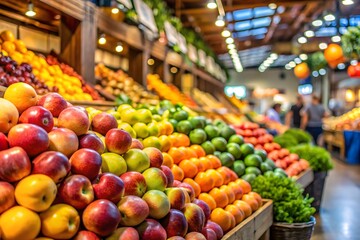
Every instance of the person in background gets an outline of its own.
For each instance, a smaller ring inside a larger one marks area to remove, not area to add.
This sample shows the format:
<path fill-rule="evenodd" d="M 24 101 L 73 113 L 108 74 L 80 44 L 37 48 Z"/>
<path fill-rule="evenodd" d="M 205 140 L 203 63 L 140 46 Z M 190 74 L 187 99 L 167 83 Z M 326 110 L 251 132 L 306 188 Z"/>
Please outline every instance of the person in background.
<path fill-rule="evenodd" d="M 294 104 L 286 115 L 286 121 L 285 119 L 286 126 L 291 127 L 300 128 L 301 122 L 301 111 L 303 108 L 303 98 L 300 94 L 297 98 L 296 104 Z"/>
<path fill-rule="evenodd" d="M 281 123 L 280 115 L 281 109 L 281 105 L 280 103 L 276 103 L 271 107 L 273 108 L 268 109 L 267 113 L 266 111 L 266 116 L 271 120 L 275 122 Z"/>
<path fill-rule="evenodd" d="M 320 104 L 320 100 L 318 96 L 313 95 L 312 100 L 310 105 L 306 107 L 302 113 L 301 129 L 305 130 L 310 133 L 314 140 L 315 144 L 318 144 L 319 137 L 322 133 L 323 131 L 322 126 L 323 122 L 323 118 L 327 116 L 327 114 L 324 107 Z"/>

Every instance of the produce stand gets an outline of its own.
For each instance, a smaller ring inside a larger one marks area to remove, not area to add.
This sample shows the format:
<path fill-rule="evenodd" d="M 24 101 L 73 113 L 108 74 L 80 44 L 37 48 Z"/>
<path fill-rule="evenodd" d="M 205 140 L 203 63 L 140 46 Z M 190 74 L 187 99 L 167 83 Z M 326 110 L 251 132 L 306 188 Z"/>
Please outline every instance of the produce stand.
<path fill-rule="evenodd" d="M 300 184 L 304 189 L 311 184 L 314 180 L 314 173 L 312 169 L 307 169 L 307 170 L 303 172 L 299 175 L 295 177 L 294 178 L 298 184 Z"/>
<path fill-rule="evenodd" d="M 341 159 L 345 159 L 345 150 L 346 152 L 345 145 L 345 141 L 344 136 L 342 131 L 331 130 L 327 130 L 325 129 L 323 134 L 324 136 L 324 140 L 327 146 L 328 151 L 332 152 L 334 147 L 335 147 L 339 148 L 340 152 L 340 155 Z"/>
<path fill-rule="evenodd" d="M 272 200 L 263 199 L 263 206 L 257 210 L 257 211 L 242 222 L 230 231 L 225 235 L 223 236 L 222 240 L 234 240 L 238 239 L 255 240 L 265 240 L 269 239 L 269 229 L 273 222 L 273 204 Z"/>

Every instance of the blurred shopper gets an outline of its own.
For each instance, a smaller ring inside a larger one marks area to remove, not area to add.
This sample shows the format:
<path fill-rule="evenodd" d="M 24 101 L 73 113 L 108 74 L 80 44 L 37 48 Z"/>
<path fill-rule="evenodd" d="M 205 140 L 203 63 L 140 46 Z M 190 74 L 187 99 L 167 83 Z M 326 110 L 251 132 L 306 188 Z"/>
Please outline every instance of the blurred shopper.
<path fill-rule="evenodd" d="M 281 111 L 281 105 L 280 103 L 276 103 L 271 107 L 273 108 L 268 109 L 267 113 L 266 111 L 266 116 L 271 120 L 275 122 L 281 123 L 280 113 Z"/>
<path fill-rule="evenodd" d="M 322 133 L 323 131 L 322 126 L 323 122 L 323 118 L 327 115 L 324 107 L 320 103 L 320 98 L 314 95 L 312 98 L 311 104 L 309 106 L 305 107 L 303 113 L 302 111 L 302 115 L 301 128 L 309 132 L 312 136 L 314 140 L 315 144 L 318 144 L 319 137 Z"/>
<path fill-rule="evenodd" d="M 294 104 L 286 115 L 286 117 L 285 122 L 288 127 L 291 127 L 300 128 L 301 124 L 301 112 L 304 106 L 303 103 L 303 98 L 300 94 L 297 98 L 296 104 Z"/>

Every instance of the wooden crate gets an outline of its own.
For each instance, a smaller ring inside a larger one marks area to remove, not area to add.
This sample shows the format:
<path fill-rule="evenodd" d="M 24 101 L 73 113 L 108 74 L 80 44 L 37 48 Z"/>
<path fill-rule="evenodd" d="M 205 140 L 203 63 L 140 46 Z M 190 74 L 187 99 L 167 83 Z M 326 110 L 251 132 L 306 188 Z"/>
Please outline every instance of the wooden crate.
<path fill-rule="evenodd" d="M 304 189 L 305 188 L 313 182 L 314 178 L 314 174 L 312 169 L 307 169 L 307 170 L 303 172 L 298 176 L 294 177 L 297 183 L 301 185 Z"/>
<path fill-rule="evenodd" d="M 115 102 L 105 101 L 84 101 L 75 100 L 71 101 L 68 101 L 75 106 L 89 107 L 93 107 L 100 110 L 104 111 L 115 108 L 117 106 Z"/>
<path fill-rule="evenodd" d="M 223 236 L 222 240 L 260 240 L 258 239 L 266 240 L 269 238 L 267 233 L 269 229 L 273 222 L 273 204 L 272 200 L 263 199 L 263 206 L 250 216 L 230 231 L 225 235 Z"/>
<path fill-rule="evenodd" d="M 3 97 L 4 93 L 6 89 L 6 87 L 0 86 L 0 97 Z"/>

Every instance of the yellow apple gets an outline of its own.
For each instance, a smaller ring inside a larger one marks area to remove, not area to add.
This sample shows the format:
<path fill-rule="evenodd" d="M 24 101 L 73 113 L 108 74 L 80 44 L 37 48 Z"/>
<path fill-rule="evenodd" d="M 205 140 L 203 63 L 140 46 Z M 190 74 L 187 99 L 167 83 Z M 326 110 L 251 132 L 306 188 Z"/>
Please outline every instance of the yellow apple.
<path fill-rule="evenodd" d="M 1 235 L 2 239 L 12 240 L 16 240 L 35 239 L 40 232 L 41 224 L 40 217 L 34 212 L 24 207 L 20 206 L 15 206 L 2 214 L 0 218 L 0 223 Z"/>
<path fill-rule="evenodd" d="M 6 134 L 12 127 L 16 125 L 18 121 L 19 115 L 18 111 L 14 104 L 7 100 L 2 98 L 0 98 L 0 107 L 1 111 L 0 118 L 0 132 L 2 132 Z"/>
<path fill-rule="evenodd" d="M 77 232 L 79 228 L 80 222 L 80 217 L 76 209 L 69 205 L 65 204 L 59 204 L 51 206 L 47 211 L 40 213 L 41 223 L 41 231 L 44 236 L 50 237 L 56 239 L 71 239 Z"/>
<path fill-rule="evenodd" d="M 49 177 L 45 175 L 41 174 L 33 174 L 35 175 L 30 175 L 21 180 L 17 185 L 15 189 L 15 198 L 18 204 L 25 207 L 37 212 L 41 212 L 47 210 L 51 205 L 55 199 L 57 192 L 57 187 L 54 181 Z"/>

